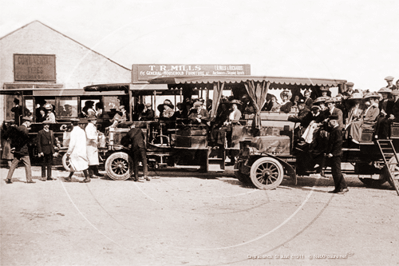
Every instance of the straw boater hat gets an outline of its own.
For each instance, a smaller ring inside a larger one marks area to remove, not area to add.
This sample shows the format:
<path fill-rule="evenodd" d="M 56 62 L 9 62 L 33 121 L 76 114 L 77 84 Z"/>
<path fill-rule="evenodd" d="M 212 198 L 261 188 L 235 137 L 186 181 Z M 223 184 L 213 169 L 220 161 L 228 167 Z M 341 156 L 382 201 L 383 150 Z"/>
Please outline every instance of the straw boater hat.
<path fill-rule="evenodd" d="M 384 87 L 382 88 L 377 92 L 380 93 L 392 93 L 392 90 L 388 88 Z"/>
<path fill-rule="evenodd" d="M 292 92 L 289 90 L 285 90 L 281 92 L 280 95 L 280 96 L 282 100 L 284 96 L 287 96 L 289 101 L 292 97 Z"/>

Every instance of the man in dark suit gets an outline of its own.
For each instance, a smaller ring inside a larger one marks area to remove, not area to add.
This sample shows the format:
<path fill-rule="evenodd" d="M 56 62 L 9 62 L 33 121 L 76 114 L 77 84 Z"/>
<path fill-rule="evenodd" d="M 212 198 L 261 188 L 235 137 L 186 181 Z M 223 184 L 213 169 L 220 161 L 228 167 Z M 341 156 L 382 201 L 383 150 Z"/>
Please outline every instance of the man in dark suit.
<path fill-rule="evenodd" d="M 37 139 L 38 156 L 43 158 L 43 162 L 41 168 L 41 181 L 46 181 L 46 167 L 47 169 L 47 180 L 54 180 L 57 178 L 53 178 L 51 172 L 53 157 L 55 154 L 54 144 L 55 146 L 56 144 L 53 131 L 49 129 L 50 127 L 50 121 L 43 121 L 43 129 L 38 132 Z"/>
<path fill-rule="evenodd" d="M 326 101 L 328 108 L 328 112 L 330 117 L 332 116 L 336 117 L 335 116 L 339 117 L 337 119 L 339 127 L 342 129 L 344 127 L 343 120 L 343 114 L 342 110 L 341 110 L 335 106 L 335 103 L 339 100 L 335 98 L 330 98 L 330 99 Z"/>
<path fill-rule="evenodd" d="M 140 156 L 143 166 L 143 171 L 144 179 L 145 179 L 150 182 L 150 178 L 148 176 L 147 160 L 146 147 L 145 139 L 144 134 L 141 128 L 136 128 L 134 124 L 132 122 L 131 127 L 131 128 L 127 135 L 129 138 L 130 142 L 129 147 L 130 145 L 131 154 L 133 155 L 134 171 L 134 179 L 135 181 L 139 181 L 138 172 L 138 167 L 140 159 Z"/>
<path fill-rule="evenodd" d="M 330 115 L 329 126 L 331 129 L 328 144 L 327 153 L 327 157 L 330 158 L 331 167 L 332 171 L 332 175 L 334 180 L 335 188 L 334 190 L 328 193 L 334 193 L 343 194 L 349 191 L 343 175 L 341 171 L 342 144 L 343 140 L 342 139 L 342 128 L 340 128 L 337 115 Z"/>
<path fill-rule="evenodd" d="M 11 143 L 12 151 L 14 154 L 14 158 L 11 164 L 7 177 L 5 181 L 8 185 L 12 183 L 12 177 L 15 170 L 17 168 L 20 161 L 24 163 L 27 182 L 25 183 L 36 183 L 32 179 L 31 168 L 31 164 L 29 155 L 28 144 L 29 140 L 28 129 L 31 123 L 31 118 L 27 117 L 22 117 L 22 125 L 18 127 L 16 133 L 11 136 Z"/>

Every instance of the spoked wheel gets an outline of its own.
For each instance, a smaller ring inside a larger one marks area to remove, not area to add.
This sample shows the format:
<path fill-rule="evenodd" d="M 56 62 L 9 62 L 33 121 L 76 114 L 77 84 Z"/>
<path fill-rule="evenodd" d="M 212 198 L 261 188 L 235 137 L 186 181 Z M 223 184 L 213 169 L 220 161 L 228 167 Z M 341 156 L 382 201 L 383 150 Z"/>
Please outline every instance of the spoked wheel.
<path fill-rule="evenodd" d="M 67 159 L 67 154 L 65 153 L 62 158 L 62 164 L 63 166 L 66 171 L 71 171 L 71 165 L 70 160 Z"/>
<path fill-rule="evenodd" d="M 391 185 L 392 186 L 394 187 L 398 194 L 399 196 L 399 165 L 397 161 L 395 156 L 394 156 L 389 160 L 388 165 L 392 175 L 392 178 L 389 177 L 389 173 L 388 176 L 388 180 Z"/>
<path fill-rule="evenodd" d="M 114 180 L 125 180 L 129 178 L 130 178 L 132 171 L 133 167 L 133 163 L 131 158 L 127 153 L 123 152 L 116 152 L 111 155 L 106 161 L 105 165 L 105 169 L 109 177 Z"/>
<path fill-rule="evenodd" d="M 270 157 L 263 157 L 255 161 L 251 168 L 250 178 L 254 186 L 260 189 L 274 189 L 278 187 L 281 183 L 283 179 L 284 175 L 284 171 L 283 167 L 278 160 Z"/>

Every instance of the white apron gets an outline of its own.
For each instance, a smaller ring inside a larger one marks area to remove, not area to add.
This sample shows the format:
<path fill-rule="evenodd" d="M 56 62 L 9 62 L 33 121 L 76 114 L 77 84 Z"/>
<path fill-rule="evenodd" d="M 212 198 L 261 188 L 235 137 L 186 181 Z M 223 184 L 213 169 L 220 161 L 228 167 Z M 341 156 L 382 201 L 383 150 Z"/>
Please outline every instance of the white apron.
<path fill-rule="evenodd" d="M 69 147 L 68 148 L 68 152 L 70 155 L 70 161 L 72 168 L 73 171 L 82 171 L 88 169 L 88 161 L 86 147 L 86 136 L 85 131 L 78 126 L 75 126 L 71 132 L 70 139 Z"/>
<path fill-rule="evenodd" d="M 89 161 L 89 165 L 99 165 L 98 153 L 98 149 L 97 145 L 98 141 L 98 135 L 97 130 L 95 125 L 91 123 L 88 123 L 85 129 L 86 133 L 86 138 L 87 138 L 86 142 L 87 146 L 87 156 Z"/>

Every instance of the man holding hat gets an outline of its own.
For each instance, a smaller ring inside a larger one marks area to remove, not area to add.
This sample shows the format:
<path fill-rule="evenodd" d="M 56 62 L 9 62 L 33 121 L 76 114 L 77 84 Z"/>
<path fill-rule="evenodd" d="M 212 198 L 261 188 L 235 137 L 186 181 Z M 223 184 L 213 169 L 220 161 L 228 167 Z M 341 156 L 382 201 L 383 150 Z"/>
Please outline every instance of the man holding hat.
<path fill-rule="evenodd" d="M 28 147 L 29 137 L 28 132 L 29 134 L 29 128 L 31 124 L 31 118 L 27 117 L 22 117 L 22 125 L 17 128 L 18 134 L 11 137 L 11 145 L 12 149 L 11 152 L 14 153 L 14 158 L 11 164 L 7 177 L 5 181 L 6 183 L 11 184 L 12 182 L 12 177 L 15 170 L 17 168 L 20 161 L 24 163 L 27 182 L 25 183 L 36 183 L 32 179 L 31 168 L 31 164 L 30 160 Z"/>
<path fill-rule="evenodd" d="M 328 193 L 334 193 L 343 194 L 349 191 L 343 175 L 341 171 L 342 144 L 343 141 L 342 136 L 342 129 L 340 128 L 338 120 L 340 118 L 336 115 L 330 115 L 329 125 L 331 129 L 328 144 L 326 155 L 330 159 L 332 174 L 334 180 L 335 188 L 334 190 Z"/>
<path fill-rule="evenodd" d="M 387 84 L 386 88 L 391 89 L 393 92 L 393 90 L 397 90 L 398 89 L 393 83 L 394 77 L 390 76 L 387 76 L 385 79 L 387 83 Z"/>
<path fill-rule="evenodd" d="M 88 162 L 89 166 L 88 170 L 90 178 L 93 178 L 94 175 L 98 177 L 104 176 L 98 172 L 99 159 L 98 152 L 98 134 L 96 125 L 97 121 L 96 117 L 91 117 L 87 119 L 89 123 L 87 125 L 85 129 L 86 136 L 87 152 Z"/>
<path fill-rule="evenodd" d="M 72 122 L 74 127 L 70 135 L 70 141 L 67 153 L 67 159 L 69 159 L 71 167 L 71 171 L 69 175 L 65 180 L 66 182 L 70 182 L 73 175 L 75 171 L 83 171 L 85 178 L 82 182 L 86 183 L 91 181 L 89 177 L 88 170 L 88 163 L 89 161 L 87 157 L 86 135 L 84 130 L 87 120 L 83 118 L 79 119 L 73 119 Z"/>
<path fill-rule="evenodd" d="M 52 177 L 52 167 L 53 157 L 56 155 L 54 147 L 56 145 L 56 141 L 52 130 L 50 130 L 50 121 L 43 121 L 43 129 L 38 132 L 37 139 L 38 156 L 43 158 L 43 162 L 41 168 L 41 181 L 52 180 L 56 179 Z M 47 179 L 46 176 L 46 167 L 47 169 Z"/>

